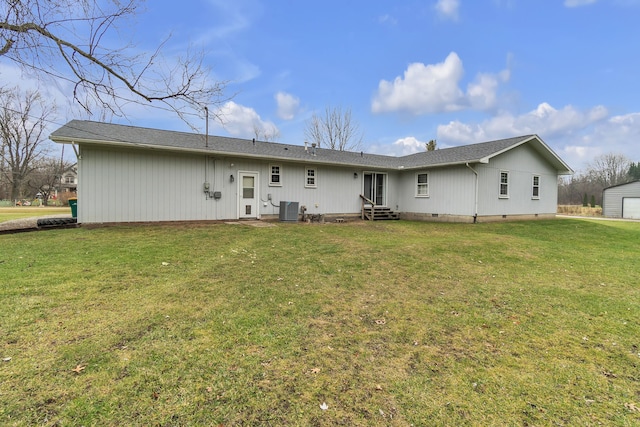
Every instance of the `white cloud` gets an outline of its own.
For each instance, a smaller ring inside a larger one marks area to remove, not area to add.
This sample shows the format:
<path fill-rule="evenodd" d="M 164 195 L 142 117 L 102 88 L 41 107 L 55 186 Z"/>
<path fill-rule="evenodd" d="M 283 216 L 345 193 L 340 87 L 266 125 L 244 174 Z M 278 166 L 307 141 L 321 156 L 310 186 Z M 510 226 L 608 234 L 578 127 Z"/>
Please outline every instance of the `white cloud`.
<path fill-rule="evenodd" d="M 464 74 L 462 62 L 456 52 L 451 52 L 443 62 L 435 64 L 425 65 L 421 63 L 413 63 L 409 65 L 403 76 L 396 77 L 393 82 L 381 80 L 376 94 L 372 102 L 372 112 L 377 113 L 396 111 L 407 111 L 413 114 L 437 113 L 459 111 L 464 109 L 489 110 L 496 107 L 498 99 L 497 94 L 500 84 L 509 80 L 510 76 L 510 70 L 506 69 L 496 74 L 484 73 L 478 74 L 473 82 L 468 84 L 466 93 L 458 86 Z"/>
<path fill-rule="evenodd" d="M 240 105 L 232 101 L 228 101 L 216 113 L 222 122 L 222 126 L 230 135 L 238 137 L 247 138 L 255 137 L 256 130 L 263 134 L 274 135 L 278 133 L 278 128 L 273 122 L 263 120 L 257 112 L 252 108 Z"/>
<path fill-rule="evenodd" d="M 390 143 L 388 142 L 381 142 L 372 144 L 368 146 L 366 151 L 372 154 L 377 154 L 395 156 L 404 156 L 426 151 L 426 145 L 427 141 L 422 141 L 413 136 L 402 137 Z M 438 140 L 438 148 L 448 148 L 449 146 L 445 144 L 441 144 Z"/>
<path fill-rule="evenodd" d="M 459 121 L 452 121 L 445 125 L 438 126 L 437 131 L 438 138 L 453 143 L 470 143 L 528 134 L 537 134 L 549 138 L 565 135 L 577 132 L 606 119 L 608 113 L 605 107 L 597 106 L 586 111 L 581 111 L 569 105 L 558 111 L 547 103 L 541 103 L 536 109 L 522 115 L 517 116 L 507 113 L 500 114 L 479 124 L 466 124 Z"/>
<path fill-rule="evenodd" d="M 510 70 L 505 70 L 496 75 L 487 73 L 478 74 L 475 81 L 469 84 L 467 88 L 467 97 L 471 108 L 477 110 L 488 110 L 494 108 L 497 104 L 497 92 L 500 82 L 505 82 L 509 80 L 510 76 Z"/>
<path fill-rule="evenodd" d="M 635 161 L 640 161 L 640 144 L 635 143 L 640 140 L 640 112 L 610 117 L 605 106 L 597 106 L 582 111 L 570 105 L 557 109 L 546 103 L 542 103 L 533 110 L 521 115 L 503 113 L 479 123 L 463 123 L 459 121 L 453 121 L 437 127 L 437 139 L 443 143 L 457 145 L 474 143 L 503 138 L 529 134 L 539 134 L 574 170 L 579 170 L 596 156 L 605 153 L 621 153 Z"/>
<path fill-rule="evenodd" d="M 380 81 L 377 94 L 372 103 L 372 111 L 376 113 L 403 110 L 418 114 L 461 110 L 464 95 L 458 86 L 458 81 L 462 78 L 463 72 L 462 62 L 456 53 L 452 51 L 443 62 L 431 65 L 425 65 L 421 63 L 414 63 L 410 64 L 402 77 L 398 76 L 391 82 L 384 80 Z"/>
<path fill-rule="evenodd" d="M 613 116 L 607 120 L 599 122 L 592 131 L 578 137 L 571 141 L 577 149 L 585 149 L 593 157 L 600 154 L 608 153 L 623 154 L 631 160 L 635 162 L 640 161 L 640 131 L 640 111 L 623 115 Z"/>
<path fill-rule="evenodd" d="M 571 165 L 583 165 L 590 162 L 594 158 L 603 153 L 599 147 L 594 147 L 573 145 L 569 145 L 564 147 L 561 151 L 557 153 L 558 155 Z M 581 166 L 577 166 L 578 170 Z"/>
<path fill-rule="evenodd" d="M 569 7 L 570 8 L 583 6 L 595 3 L 598 0 L 565 0 L 564 3 L 565 7 Z"/>
<path fill-rule="evenodd" d="M 459 0 L 438 0 L 435 6 L 434 6 L 439 15 L 444 19 L 448 19 L 456 21 L 458 19 L 460 4 Z"/>
<path fill-rule="evenodd" d="M 285 92 L 278 92 L 275 96 L 278 108 L 277 113 L 279 117 L 285 120 L 292 120 L 298 112 L 299 108 L 300 102 L 299 98 Z"/>
<path fill-rule="evenodd" d="M 397 139 L 393 144 L 393 151 L 395 155 L 401 156 L 413 154 L 419 152 L 425 151 L 425 142 L 420 141 L 416 138 L 412 136 L 408 137 Z"/>

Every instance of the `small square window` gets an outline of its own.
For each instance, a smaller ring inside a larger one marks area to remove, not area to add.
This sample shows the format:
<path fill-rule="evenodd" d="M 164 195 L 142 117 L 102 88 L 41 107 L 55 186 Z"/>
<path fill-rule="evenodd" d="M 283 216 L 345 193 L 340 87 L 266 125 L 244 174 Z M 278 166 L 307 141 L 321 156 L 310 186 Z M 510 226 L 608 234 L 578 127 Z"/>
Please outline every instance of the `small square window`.
<path fill-rule="evenodd" d="M 317 179 L 316 169 L 314 168 L 306 168 L 305 187 L 315 188 L 317 186 L 316 177 Z"/>
<path fill-rule="evenodd" d="M 416 197 L 429 197 L 429 191 L 428 174 L 426 173 L 416 173 Z"/>
<path fill-rule="evenodd" d="M 269 185 L 272 186 L 282 186 L 281 173 L 281 167 L 278 165 L 271 165 L 270 168 L 270 178 Z"/>

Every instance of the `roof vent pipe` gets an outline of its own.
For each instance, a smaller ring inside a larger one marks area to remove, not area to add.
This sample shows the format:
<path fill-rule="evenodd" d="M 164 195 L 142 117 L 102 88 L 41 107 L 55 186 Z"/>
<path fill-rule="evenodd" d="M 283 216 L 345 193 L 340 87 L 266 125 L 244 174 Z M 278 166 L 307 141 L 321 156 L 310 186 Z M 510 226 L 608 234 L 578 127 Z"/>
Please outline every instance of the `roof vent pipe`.
<path fill-rule="evenodd" d="M 304 149 L 306 153 L 308 150 L 308 143 L 305 139 L 304 144 Z"/>
<path fill-rule="evenodd" d="M 255 147 L 256 142 L 255 138 L 253 138 L 252 141 L 252 142 Z"/>

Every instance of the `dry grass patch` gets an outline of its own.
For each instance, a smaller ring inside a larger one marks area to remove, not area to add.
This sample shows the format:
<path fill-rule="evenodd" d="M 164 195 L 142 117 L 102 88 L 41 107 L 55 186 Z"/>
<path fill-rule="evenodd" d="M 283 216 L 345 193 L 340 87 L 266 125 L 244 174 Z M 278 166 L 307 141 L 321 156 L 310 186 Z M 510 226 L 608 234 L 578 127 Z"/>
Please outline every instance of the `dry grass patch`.
<path fill-rule="evenodd" d="M 557 213 L 567 215 L 573 215 L 591 217 L 602 217 L 602 206 L 589 207 L 591 206 L 573 205 L 559 205 L 558 208 Z"/>

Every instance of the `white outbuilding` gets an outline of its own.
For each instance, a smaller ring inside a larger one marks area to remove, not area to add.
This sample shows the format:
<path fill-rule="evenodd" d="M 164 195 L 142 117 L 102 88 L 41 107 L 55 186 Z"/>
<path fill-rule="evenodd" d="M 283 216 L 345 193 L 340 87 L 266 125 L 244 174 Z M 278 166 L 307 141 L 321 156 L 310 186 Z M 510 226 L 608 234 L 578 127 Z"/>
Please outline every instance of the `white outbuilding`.
<path fill-rule="evenodd" d="M 603 216 L 613 218 L 640 219 L 640 180 L 617 185 L 603 189 Z"/>

